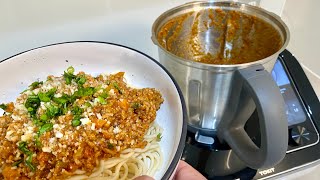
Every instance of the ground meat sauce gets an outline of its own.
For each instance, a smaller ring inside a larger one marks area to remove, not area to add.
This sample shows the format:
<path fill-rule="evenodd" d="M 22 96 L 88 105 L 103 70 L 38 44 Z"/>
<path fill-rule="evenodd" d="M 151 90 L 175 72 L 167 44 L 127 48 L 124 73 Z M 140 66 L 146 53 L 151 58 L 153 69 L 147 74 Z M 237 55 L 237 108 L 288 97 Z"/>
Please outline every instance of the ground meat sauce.
<path fill-rule="evenodd" d="M 17 98 L 16 102 L 5 105 L 5 113 L 0 119 L 0 162 L 1 172 L 0 179 L 64 179 L 70 176 L 78 169 L 90 174 L 98 164 L 99 160 L 118 156 L 121 151 L 128 148 L 143 148 L 146 144 L 144 136 L 150 125 L 156 119 L 156 113 L 163 101 L 160 92 L 152 88 L 137 89 L 127 86 L 124 80 L 124 73 L 120 72 L 112 75 L 101 75 L 94 77 L 81 72 L 73 76 L 74 69 L 70 66 L 63 77 L 57 77 L 49 76 L 46 82 L 35 82 Z"/>
<path fill-rule="evenodd" d="M 182 58 L 199 62 L 211 64 L 237 64 L 246 63 L 259 60 L 267 57 L 278 51 L 282 46 L 284 42 L 278 30 L 261 18 L 243 13 L 239 11 L 231 10 L 223 10 L 218 8 L 216 9 L 207 9 L 195 12 L 191 12 L 179 15 L 167 21 L 158 31 L 157 38 L 161 46 L 170 52 Z"/>

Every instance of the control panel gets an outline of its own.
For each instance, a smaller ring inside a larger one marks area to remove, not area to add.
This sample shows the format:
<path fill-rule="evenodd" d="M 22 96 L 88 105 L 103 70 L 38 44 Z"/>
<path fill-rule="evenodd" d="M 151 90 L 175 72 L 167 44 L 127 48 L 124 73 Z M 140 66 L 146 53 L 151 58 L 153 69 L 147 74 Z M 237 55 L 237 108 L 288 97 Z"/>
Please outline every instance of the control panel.
<path fill-rule="evenodd" d="M 288 121 L 288 132 L 289 136 L 288 153 L 307 147 L 314 145 L 319 142 L 319 136 L 316 128 L 303 103 L 301 98 L 297 92 L 290 76 L 286 71 L 286 68 L 279 59 L 275 64 L 272 72 L 272 76 L 275 81 L 279 87 L 282 95 L 285 101 L 286 107 L 286 113 Z"/>

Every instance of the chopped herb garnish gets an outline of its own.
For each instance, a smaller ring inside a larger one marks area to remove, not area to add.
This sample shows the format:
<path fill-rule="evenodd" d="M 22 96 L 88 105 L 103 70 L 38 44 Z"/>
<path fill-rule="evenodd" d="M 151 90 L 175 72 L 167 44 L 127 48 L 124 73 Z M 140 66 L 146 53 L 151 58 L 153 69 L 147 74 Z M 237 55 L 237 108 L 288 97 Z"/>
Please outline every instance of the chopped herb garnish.
<path fill-rule="evenodd" d="M 101 90 L 102 89 L 104 89 L 100 86 L 102 85 L 100 85 L 94 88 L 94 92 L 97 92 Z"/>
<path fill-rule="evenodd" d="M 81 125 L 80 116 L 81 116 L 83 112 L 83 108 L 82 110 L 79 106 L 74 106 L 72 110 L 71 111 L 74 116 L 74 117 L 71 123 L 73 124 L 71 125 L 75 127 Z"/>
<path fill-rule="evenodd" d="M 46 114 L 48 118 L 48 119 L 52 119 L 53 118 L 60 115 L 61 113 L 60 109 L 58 109 L 60 108 L 52 104 L 49 105 L 45 107 L 47 108 Z"/>
<path fill-rule="evenodd" d="M 55 91 L 56 93 L 56 88 L 53 88 L 51 89 L 47 92 L 46 93 L 40 92 L 38 94 L 39 99 L 43 102 L 50 102 L 50 101 L 54 95 Z"/>
<path fill-rule="evenodd" d="M 64 104 L 60 106 L 61 113 L 62 115 L 67 114 L 68 110 L 67 104 Z"/>
<path fill-rule="evenodd" d="M 80 75 L 76 77 L 75 81 L 78 85 L 78 86 L 82 87 L 83 85 L 86 81 L 86 79 L 84 75 Z"/>
<path fill-rule="evenodd" d="M 106 92 L 104 92 L 99 95 L 99 96 L 105 99 L 108 98 L 108 93 Z"/>
<path fill-rule="evenodd" d="M 28 156 L 25 161 L 26 166 L 30 168 L 29 169 L 32 171 L 35 171 L 36 169 L 34 165 L 32 163 L 32 154 Z"/>
<path fill-rule="evenodd" d="M 7 105 L 2 103 L 1 105 L 0 103 L 0 108 L 4 110 L 4 112 L 7 108 Z"/>
<path fill-rule="evenodd" d="M 63 76 L 64 76 L 65 80 L 67 85 L 71 84 L 72 80 L 72 78 L 73 80 L 75 76 L 71 74 L 69 74 L 65 72 Z"/>
<path fill-rule="evenodd" d="M 74 101 L 79 98 L 87 96 L 92 96 L 94 93 L 94 88 L 92 87 L 88 87 L 86 88 L 79 88 L 78 91 L 77 91 L 73 94 L 71 98 L 72 98 L 73 102 Z"/>
<path fill-rule="evenodd" d="M 122 92 L 120 88 L 116 82 L 114 82 L 113 85 L 118 91 L 121 95 L 122 93 Z"/>
<path fill-rule="evenodd" d="M 45 93 L 40 92 L 38 93 L 39 99 L 43 102 L 50 102 L 50 98 L 48 96 L 47 97 Z"/>
<path fill-rule="evenodd" d="M 27 89 L 23 90 L 20 94 L 24 94 L 22 93 L 29 91 L 29 89 Z"/>
<path fill-rule="evenodd" d="M 81 125 L 80 116 L 75 116 L 73 120 L 72 121 L 72 126 L 77 127 L 77 126 Z"/>
<path fill-rule="evenodd" d="M 67 68 L 67 73 L 72 74 L 74 73 L 75 69 L 71 66 Z"/>
<path fill-rule="evenodd" d="M 53 128 L 53 124 L 51 123 L 45 123 L 47 124 L 42 125 L 38 131 L 38 134 L 41 135 L 46 132 L 49 131 L 51 131 Z"/>
<path fill-rule="evenodd" d="M 44 123 L 40 120 L 36 118 L 35 118 L 32 120 L 34 124 L 38 127 L 42 126 Z"/>
<path fill-rule="evenodd" d="M 30 114 L 31 113 L 34 111 L 34 108 L 30 107 L 28 107 L 27 110 Z"/>
<path fill-rule="evenodd" d="M 78 115 L 78 116 L 82 115 L 83 111 L 83 109 L 82 109 L 78 106 L 74 106 L 72 110 L 71 111 L 73 115 Z"/>
<path fill-rule="evenodd" d="M 135 110 L 136 110 L 140 107 L 140 103 L 136 102 L 134 102 L 131 107 Z"/>
<path fill-rule="evenodd" d="M 32 155 L 32 153 L 27 147 L 27 142 L 23 141 L 19 143 L 18 148 L 18 149 L 24 153 L 24 154 L 28 155 Z"/>
<path fill-rule="evenodd" d="M 156 139 L 158 142 L 161 141 L 162 137 L 162 134 L 160 133 L 157 134 L 157 139 Z"/>
<path fill-rule="evenodd" d="M 85 77 L 81 77 L 78 82 L 78 84 L 84 84 L 86 81 Z"/>
<path fill-rule="evenodd" d="M 71 65 L 67 70 L 68 71 L 65 71 L 63 75 L 65 79 L 66 83 L 67 84 L 71 84 L 72 80 L 76 78 L 76 76 L 72 73 L 74 73 L 74 69 Z"/>
<path fill-rule="evenodd" d="M 41 127 L 45 122 L 44 122 L 37 118 L 33 118 L 32 120 L 33 124 L 37 126 L 37 127 Z"/>
<path fill-rule="evenodd" d="M 61 95 L 63 96 L 56 98 L 58 97 L 53 97 L 52 100 L 58 104 L 65 104 L 69 102 L 70 100 L 70 96 L 69 96 L 65 94 Z"/>
<path fill-rule="evenodd" d="M 49 120 L 48 119 L 48 118 L 47 114 L 43 114 L 40 116 L 40 120 L 45 121 Z"/>
<path fill-rule="evenodd" d="M 17 161 L 12 164 L 13 167 L 16 167 L 23 162 L 23 159 L 21 159 Z"/>
<path fill-rule="evenodd" d="M 34 95 L 30 95 L 26 101 L 25 104 L 25 106 L 32 117 L 34 117 L 36 114 L 37 110 L 40 105 L 40 100 L 38 96 Z"/>
<path fill-rule="evenodd" d="M 98 100 L 96 101 L 103 105 L 108 103 L 106 101 L 103 97 L 99 96 L 96 98 Z"/>
<path fill-rule="evenodd" d="M 39 85 L 42 85 L 43 83 L 43 81 L 38 82 L 40 81 L 36 81 L 34 82 L 29 86 L 30 90 L 33 90 L 39 87 Z"/>
<path fill-rule="evenodd" d="M 114 147 L 114 145 L 108 142 L 107 147 L 108 145 L 108 149 L 113 149 Z"/>
<path fill-rule="evenodd" d="M 92 105 L 88 102 L 86 102 L 85 105 L 87 107 L 92 107 Z"/>
<path fill-rule="evenodd" d="M 27 157 L 25 161 L 26 166 L 27 166 L 33 171 L 35 171 L 35 168 L 33 164 L 32 163 L 32 158 L 33 152 L 30 151 L 27 147 L 27 142 L 22 141 L 22 142 L 19 143 L 18 148 L 21 151 L 26 155 L 27 155 Z"/>
<path fill-rule="evenodd" d="M 92 96 L 94 93 L 94 88 L 92 87 L 87 87 L 89 88 L 84 88 L 80 89 L 83 91 L 83 96 Z"/>
<path fill-rule="evenodd" d="M 35 139 L 35 144 L 39 149 L 42 145 L 40 139 L 38 135 L 36 135 L 34 141 Z"/>

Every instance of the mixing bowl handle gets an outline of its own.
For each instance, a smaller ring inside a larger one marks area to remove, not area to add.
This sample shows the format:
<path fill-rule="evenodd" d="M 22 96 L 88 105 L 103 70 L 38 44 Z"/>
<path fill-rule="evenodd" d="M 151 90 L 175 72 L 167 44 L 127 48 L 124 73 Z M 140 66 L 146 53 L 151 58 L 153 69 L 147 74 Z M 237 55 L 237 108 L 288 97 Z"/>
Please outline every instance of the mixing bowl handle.
<path fill-rule="evenodd" d="M 228 121 L 220 121 L 219 134 L 220 138 L 224 139 L 234 151 L 240 159 L 246 163 L 248 167 L 255 169 L 263 168 L 267 168 L 275 165 L 283 159 L 286 153 L 288 142 L 287 118 L 285 112 L 285 103 L 278 87 L 268 72 L 260 65 L 256 66 L 250 67 L 236 71 L 236 76 L 240 77 L 243 81 L 243 90 L 248 92 L 256 106 L 258 114 L 260 127 L 261 139 L 261 143 L 260 148 L 252 141 L 244 129 L 245 124 L 248 118 L 242 118 L 241 113 L 240 113 Z"/>

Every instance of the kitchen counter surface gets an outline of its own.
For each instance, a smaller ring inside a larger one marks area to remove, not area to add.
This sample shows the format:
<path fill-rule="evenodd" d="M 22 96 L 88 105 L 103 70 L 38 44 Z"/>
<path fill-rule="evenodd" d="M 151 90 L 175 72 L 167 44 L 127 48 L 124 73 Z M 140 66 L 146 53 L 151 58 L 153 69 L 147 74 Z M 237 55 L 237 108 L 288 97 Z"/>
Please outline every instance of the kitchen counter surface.
<path fill-rule="evenodd" d="M 94 41 L 106 41 L 121 44 L 135 48 L 157 59 L 158 59 L 157 47 L 152 44 L 151 38 L 151 27 L 153 22 L 161 13 L 170 8 L 186 2 L 182 0 L 149 0 L 127 1 L 101 0 L 83 1 L 85 0 L 70 0 L 66 1 L 62 0 L 49 1 L 33 0 L 16 2 L 9 0 L 3 0 L 0 4 L 0 60 L 7 58 L 17 53 L 36 47 L 59 42 L 87 40 Z M 303 2 L 296 0 L 287 0 L 288 4 L 285 6 L 283 15 L 284 19 L 288 24 L 292 34 L 290 43 L 288 49 L 295 53 L 296 57 L 303 66 L 306 73 L 318 97 L 320 97 L 320 72 L 316 72 L 318 63 L 315 55 L 318 51 L 316 42 L 320 40 L 319 33 L 313 37 L 318 39 L 311 42 L 311 46 L 306 49 L 307 43 L 304 38 L 311 38 L 307 35 L 309 30 L 316 32 L 320 25 L 318 25 L 313 29 L 311 20 L 307 21 L 307 29 L 300 30 L 304 21 L 301 16 L 294 23 L 296 7 L 294 3 Z M 307 167 L 285 175 L 280 177 L 282 179 L 320 179 L 320 162 Z M 312 8 L 309 0 L 307 2 L 302 8 Z M 320 7 L 316 5 L 313 7 Z"/>

